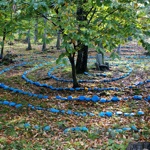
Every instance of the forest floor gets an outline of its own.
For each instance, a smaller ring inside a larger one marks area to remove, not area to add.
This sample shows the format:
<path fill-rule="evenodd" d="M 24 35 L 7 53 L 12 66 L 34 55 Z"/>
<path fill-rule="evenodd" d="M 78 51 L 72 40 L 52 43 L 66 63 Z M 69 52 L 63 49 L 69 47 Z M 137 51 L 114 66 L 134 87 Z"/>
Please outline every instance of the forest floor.
<path fill-rule="evenodd" d="M 150 134 L 150 101 L 144 99 L 150 98 L 150 82 L 145 82 L 150 80 L 150 57 L 145 56 L 143 48 L 132 43 L 127 43 L 121 51 L 121 58 L 113 60 L 106 56 L 106 62 L 109 62 L 110 66 L 110 70 L 105 72 L 94 70 L 95 56 L 95 52 L 89 52 L 89 56 L 94 56 L 89 58 L 88 66 L 90 75 L 78 75 L 78 80 L 88 80 L 80 84 L 84 90 L 79 91 L 77 90 L 72 91 L 66 90 L 56 90 L 61 87 L 66 88 L 64 87 L 72 88 L 72 82 L 61 82 L 49 77 L 47 74 L 50 70 L 52 75 L 60 79 L 71 80 L 71 70 L 69 62 L 65 61 L 66 65 L 56 68 L 57 64 L 55 63 L 56 59 L 61 52 L 51 48 L 45 52 L 41 52 L 39 46 L 34 46 L 34 50 L 26 51 L 24 44 L 17 43 L 11 46 L 6 46 L 5 54 L 8 53 L 15 54 L 14 62 L 10 64 L 6 64 L 0 63 L 0 149 L 12 150 L 102 150 L 107 150 L 111 149 L 116 150 L 124 150 L 130 142 L 145 141 L 150 142 L 149 136 Z M 49 88 L 34 85 L 27 82 L 22 78 L 23 73 L 30 80 L 51 86 L 56 87 L 55 91 Z M 98 102 L 92 102 L 96 99 L 91 100 L 94 95 L 102 99 L 103 98 L 109 100 L 115 96 L 119 98 L 119 102 L 112 102 L 112 101 L 104 103 L 99 100 Z M 98 88 L 110 88 L 112 87 L 120 88 L 117 90 L 107 90 L 100 91 L 94 89 Z M 99 112 L 111 112 L 113 116 L 105 115 L 103 118 Z M 88 102 L 84 100 L 79 100 L 80 96 L 91 98 Z M 129 73 L 127 77 L 114 81 L 111 80 L 125 75 Z M 42 94 L 38 96 L 29 96 L 29 93 Z M 28 91 L 26 94 L 20 93 L 16 90 Z M 56 99 L 57 95 L 64 98 L 64 100 Z M 97 73 L 105 74 L 105 77 L 96 75 Z M 14 66 L 26 62 L 28 62 L 21 66 Z M 42 95 L 48 96 L 44 98 L 39 97 Z M 90 79 L 93 83 L 87 83 Z M 72 100 L 72 98 L 78 98 L 78 100 Z M 46 109 L 38 109 L 38 106 Z M 112 82 L 102 82 L 105 80 Z M 10 87 L 15 89 L 10 91 Z M 74 115 L 76 111 L 79 115 Z M 139 100 L 135 100 L 138 96 Z M 63 109 L 65 113 L 61 113 Z M 141 115 L 139 112 L 145 113 Z M 125 116 L 126 113 L 130 116 Z M 15 104 L 22 104 L 19 106 Z"/>

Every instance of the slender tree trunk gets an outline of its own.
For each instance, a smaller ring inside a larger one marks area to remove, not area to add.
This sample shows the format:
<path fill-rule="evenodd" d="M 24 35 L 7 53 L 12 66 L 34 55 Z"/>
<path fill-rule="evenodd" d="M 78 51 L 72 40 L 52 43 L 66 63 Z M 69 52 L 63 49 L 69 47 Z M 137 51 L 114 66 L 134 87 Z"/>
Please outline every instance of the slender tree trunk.
<path fill-rule="evenodd" d="M 34 43 L 36 44 L 38 40 L 38 18 L 36 18 L 35 28 L 34 33 Z"/>
<path fill-rule="evenodd" d="M 60 50 L 60 39 L 61 41 L 60 32 L 58 29 L 57 35 L 57 39 L 56 46 L 57 50 Z"/>
<path fill-rule="evenodd" d="M 46 36 L 47 32 L 46 28 L 44 29 L 43 40 L 42 51 L 45 51 L 46 49 L 46 42 L 47 34 Z M 46 27 L 47 19 L 44 18 L 44 23 Z"/>
<path fill-rule="evenodd" d="M 3 36 L 1 47 L 1 51 L 0 58 L 1 60 L 3 57 L 4 45 L 6 37 L 6 29 L 4 27 Z"/>
<path fill-rule="evenodd" d="M 30 38 L 30 29 L 29 29 L 27 34 L 27 38 L 28 46 L 26 49 L 27 50 L 32 50 L 32 48 Z"/>
<path fill-rule="evenodd" d="M 117 49 L 117 52 L 120 56 L 120 53 L 121 45 L 119 45 Z"/>
<path fill-rule="evenodd" d="M 70 56 L 68 57 L 71 64 L 72 70 L 72 74 L 73 84 L 73 88 L 79 87 L 80 85 L 78 83 L 76 76 L 76 70 L 74 56 L 75 55 L 74 53 L 72 57 L 70 53 Z"/>

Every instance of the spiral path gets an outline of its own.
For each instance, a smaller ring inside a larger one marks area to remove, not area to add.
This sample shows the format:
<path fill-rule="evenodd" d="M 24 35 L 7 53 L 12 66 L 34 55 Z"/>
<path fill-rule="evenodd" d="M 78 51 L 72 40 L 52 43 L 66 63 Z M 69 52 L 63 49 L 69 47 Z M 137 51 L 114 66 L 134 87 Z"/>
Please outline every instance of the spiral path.
<path fill-rule="evenodd" d="M 113 70 L 110 75 L 114 77 L 109 77 L 109 72 L 105 73 L 106 74 L 97 72 L 91 73 L 93 71 L 85 72 L 83 76 L 79 81 L 83 86 L 78 88 L 71 88 L 72 81 L 73 80 L 61 77 L 61 72 L 66 66 L 63 64 L 56 65 L 52 60 L 48 62 L 44 60 L 40 62 L 37 61 L 33 62 L 24 62 L 9 66 L 10 67 L 3 67 L 0 71 L 0 76 L 9 76 L 9 74 L 13 75 L 17 69 L 22 72 L 20 81 L 27 82 L 23 84 L 27 84 L 26 88 L 22 87 L 19 83 L 17 84 L 18 88 L 11 86 L 11 83 L 6 80 L 0 82 L 0 90 L 5 93 L 5 91 L 13 95 L 14 99 L 18 95 L 26 96 L 25 103 L 23 99 L 12 100 L 6 99 L 0 94 L 0 107 L 11 108 L 15 109 L 18 111 L 22 111 L 26 109 L 32 112 L 49 113 L 59 117 L 65 117 L 70 116 L 70 118 L 74 117 L 85 118 L 89 117 L 87 123 L 82 122 L 83 125 L 78 125 L 73 127 L 66 125 L 63 129 L 63 134 L 67 134 L 69 132 L 90 132 L 90 124 L 88 127 L 88 122 L 90 122 L 90 117 L 102 118 L 106 121 L 111 119 L 109 118 L 123 118 L 127 117 L 131 118 L 131 119 L 135 117 L 136 119 L 146 117 L 149 113 L 142 108 L 149 107 L 150 97 L 149 85 L 150 81 L 149 76 L 139 80 L 130 81 L 133 77 L 138 78 L 135 74 L 134 69 L 140 67 L 141 61 L 145 66 L 145 70 L 150 70 L 149 57 L 142 56 L 138 57 L 133 56 L 125 56 L 122 60 L 122 64 L 118 64 L 112 60 L 111 63 L 112 63 L 111 67 Z M 27 123 L 25 120 L 23 123 L 23 128 L 28 129 L 34 129 L 38 131 L 50 132 L 51 130 L 55 130 L 55 125 L 52 125 L 52 129 L 49 121 L 47 125 L 41 122 L 42 125 L 38 125 L 27 120 Z M 125 131 L 129 131 L 138 132 L 142 127 L 137 127 L 134 124 L 130 125 L 125 125 L 126 127 L 121 126 L 116 128 L 111 123 L 107 127 L 108 132 L 114 131 L 120 133 Z M 121 109 L 115 105 L 129 105 L 130 101 L 131 102 L 139 105 L 133 111 L 129 110 L 125 110 L 121 111 Z M 48 78 L 48 82 L 46 79 L 45 81 L 40 79 L 42 73 Z M 89 66 L 95 61 L 94 57 L 90 57 Z M 141 90 L 141 86 L 146 92 L 146 94 L 141 94 L 143 93 L 138 91 Z M 72 109 L 66 107 L 73 103 Z M 108 108 L 102 109 L 103 105 L 107 106 L 108 104 Z M 99 83 L 103 85 L 103 87 L 98 87 Z M 31 90 L 26 90 L 26 89 L 31 86 Z M 126 96 L 126 92 L 129 92 L 128 96 Z M 144 105 L 144 107 L 141 107 L 140 103 Z M 116 108 L 112 109 L 113 104 Z M 118 87 L 118 86 L 121 82 L 122 85 Z M 60 75 L 56 72 L 60 71 Z M 75 105 L 79 106 L 76 109 Z M 54 59 L 49 57 L 48 59 Z M 120 72 L 116 70 L 122 70 Z M 107 95 L 107 92 L 111 94 Z M 45 104 L 45 107 L 41 106 Z M 35 92 L 33 89 L 36 88 Z M 28 100 L 28 95 L 30 100 Z M 104 96 L 101 94 L 104 93 Z M 127 84 L 125 83 L 127 80 Z M 91 85 L 94 84 L 95 86 Z M 134 92 L 132 91 L 137 90 Z"/>

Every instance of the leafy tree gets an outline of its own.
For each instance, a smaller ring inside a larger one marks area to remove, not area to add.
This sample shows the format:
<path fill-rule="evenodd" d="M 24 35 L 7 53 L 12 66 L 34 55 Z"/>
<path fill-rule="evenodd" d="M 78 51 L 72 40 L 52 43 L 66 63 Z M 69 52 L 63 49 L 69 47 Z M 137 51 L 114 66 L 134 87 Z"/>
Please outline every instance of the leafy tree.
<path fill-rule="evenodd" d="M 2 38 L 1 42 L 0 43 L 1 47 L 0 52 L 0 57 L 2 60 L 3 56 L 4 46 L 6 38 L 7 37 L 12 38 L 13 36 L 13 31 L 15 31 L 16 27 L 16 20 L 15 22 L 16 15 L 14 14 L 16 9 L 16 6 L 14 1 L 2 0 L 1 0 L 0 5 L 0 19 L 1 17 L 0 22 L 0 35 Z"/>
<path fill-rule="evenodd" d="M 112 49 L 116 48 L 120 44 L 125 43 L 127 37 L 131 36 L 139 40 L 143 37 L 144 34 L 148 32 L 148 27 L 140 21 L 143 17 L 147 15 L 148 11 L 144 11 L 143 8 L 148 8 L 149 4 L 148 0 L 142 1 L 144 0 L 72 0 L 74 1 L 66 0 L 50 0 L 52 1 L 44 0 L 42 2 L 39 0 L 24 0 L 19 0 L 22 18 L 41 17 L 47 19 L 47 23 L 49 28 L 49 32 L 47 29 L 47 33 L 54 34 L 56 35 L 59 30 L 62 35 L 62 48 L 65 48 L 66 52 L 60 55 L 58 61 L 65 56 L 67 56 L 71 64 L 72 69 L 73 87 L 78 87 L 79 85 L 76 77 L 76 73 L 82 73 L 88 70 L 87 65 L 88 52 L 88 48 L 93 48 L 104 55 L 106 51 L 112 52 L 112 56 L 116 56 Z"/>

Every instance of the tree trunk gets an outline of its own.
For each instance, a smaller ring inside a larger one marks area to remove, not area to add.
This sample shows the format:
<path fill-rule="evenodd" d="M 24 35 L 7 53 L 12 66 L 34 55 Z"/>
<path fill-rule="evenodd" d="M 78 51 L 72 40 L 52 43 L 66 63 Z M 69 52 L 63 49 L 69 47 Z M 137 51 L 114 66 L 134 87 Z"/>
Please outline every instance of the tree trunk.
<path fill-rule="evenodd" d="M 57 39 L 56 46 L 57 50 L 60 50 L 60 39 L 61 41 L 60 35 L 60 31 L 58 29 L 57 35 Z"/>
<path fill-rule="evenodd" d="M 1 47 L 1 50 L 0 59 L 4 58 L 3 57 L 4 45 L 4 44 L 6 37 L 6 29 L 4 27 L 3 36 Z"/>
<path fill-rule="evenodd" d="M 76 69 L 76 73 L 78 74 L 83 73 L 87 71 L 88 71 L 87 65 L 88 53 L 88 46 L 87 46 L 82 43 L 80 42 L 82 41 L 78 41 L 78 46 L 79 48 L 77 58 Z M 77 12 L 77 18 L 76 18 L 77 20 L 83 22 L 81 21 L 86 21 L 87 19 L 86 13 L 87 15 L 87 13 L 84 9 L 83 4 L 87 2 L 86 0 L 81 0 L 83 1 L 78 1 Z M 81 25 L 79 25 L 79 30 L 80 32 L 80 28 L 83 26 Z"/>
<path fill-rule="evenodd" d="M 120 46 L 120 43 L 117 49 L 117 52 L 119 56 L 120 54 L 121 44 Z"/>
<path fill-rule="evenodd" d="M 29 29 L 27 34 L 27 38 L 28 46 L 26 49 L 27 50 L 32 50 L 30 38 L 30 29 Z"/>
<path fill-rule="evenodd" d="M 38 40 L 38 18 L 36 18 L 35 28 L 34 33 L 34 43 L 36 44 Z"/>
<path fill-rule="evenodd" d="M 68 57 L 71 64 L 72 70 L 72 74 L 73 84 L 73 88 L 79 87 L 80 85 L 78 83 L 76 76 L 76 69 L 75 65 L 74 56 L 75 55 L 74 53 L 72 57 L 71 55 L 69 56 Z"/>
<path fill-rule="evenodd" d="M 42 51 L 45 51 L 46 49 L 46 34 L 47 32 L 45 27 L 43 36 L 43 40 Z M 45 26 L 46 26 L 47 20 L 48 19 L 44 18 L 44 22 Z"/>
<path fill-rule="evenodd" d="M 80 48 L 80 50 L 78 52 L 76 64 L 76 73 L 79 74 L 83 73 L 88 71 L 87 65 L 88 55 L 88 46 L 82 45 L 81 43 Z"/>

